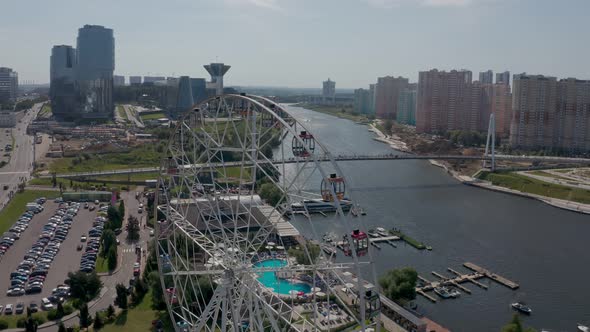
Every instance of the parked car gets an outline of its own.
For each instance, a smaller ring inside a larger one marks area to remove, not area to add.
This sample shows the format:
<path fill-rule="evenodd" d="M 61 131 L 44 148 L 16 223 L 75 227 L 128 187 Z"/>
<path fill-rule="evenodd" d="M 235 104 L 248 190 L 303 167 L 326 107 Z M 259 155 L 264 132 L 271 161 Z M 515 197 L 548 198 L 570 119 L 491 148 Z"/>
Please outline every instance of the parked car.
<path fill-rule="evenodd" d="M 4 314 L 9 315 L 11 315 L 13 312 L 13 305 L 11 304 L 7 304 L 4 310 Z"/>
<path fill-rule="evenodd" d="M 42 305 L 42 309 L 46 311 L 52 310 L 54 306 L 48 298 L 43 298 L 41 301 Z"/>

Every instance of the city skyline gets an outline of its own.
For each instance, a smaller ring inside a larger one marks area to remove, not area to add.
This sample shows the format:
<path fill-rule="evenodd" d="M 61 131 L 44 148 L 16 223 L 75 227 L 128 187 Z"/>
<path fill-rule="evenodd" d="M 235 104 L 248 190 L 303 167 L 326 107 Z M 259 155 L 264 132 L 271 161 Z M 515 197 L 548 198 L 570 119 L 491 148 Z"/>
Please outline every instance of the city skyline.
<path fill-rule="evenodd" d="M 3 45 L 3 65 L 16 70 L 23 81 L 49 82 L 48 50 L 54 45 L 67 44 L 74 36 L 73 31 L 84 24 L 104 25 L 113 29 L 117 40 L 116 62 L 118 75 L 206 77 L 200 63 L 219 62 L 232 63 L 234 68 L 227 78 L 227 85 L 299 87 L 318 87 L 326 77 L 331 77 L 343 90 L 363 87 L 386 75 L 407 77 L 416 83 L 419 70 L 466 68 L 476 73 L 492 69 L 495 73 L 505 71 L 563 77 L 590 78 L 590 70 L 584 63 L 590 53 L 590 46 L 578 43 L 571 32 L 582 30 L 583 14 L 590 4 L 580 0 L 569 1 L 568 6 L 556 6 L 552 1 L 468 0 L 358 0 L 341 3 L 334 0 L 320 2 L 283 0 L 235 0 L 190 2 L 183 0 L 172 1 L 164 12 L 151 5 L 137 6 L 136 2 L 120 4 L 110 0 L 93 4 L 82 4 L 67 0 L 50 3 L 39 3 L 33 11 L 19 3 L 2 4 L 5 11 L 14 13 L 0 22 L 0 41 Z M 21 20 L 19 13 L 27 14 L 34 19 Z M 545 47 L 546 40 L 552 40 L 552 48 Z M 401 39 L 404 44 L 384 42 Z M 236 36 L 255 36 L 255 38 L 236 38 Z M 399 45 L 404 45 L 404 52 L 399 52 Z M 229 44 L 223 40 L 235 40 Z M 238 49 L 250 52 L 234 52 Z"/>

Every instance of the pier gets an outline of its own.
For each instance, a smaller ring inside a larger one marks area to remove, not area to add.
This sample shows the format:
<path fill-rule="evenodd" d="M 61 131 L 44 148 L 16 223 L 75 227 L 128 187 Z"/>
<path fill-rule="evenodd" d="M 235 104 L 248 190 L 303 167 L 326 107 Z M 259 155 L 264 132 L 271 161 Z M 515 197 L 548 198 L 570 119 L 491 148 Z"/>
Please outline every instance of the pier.
<path fill-rule="evenodd" d="M 437 299 L 427 293 L 438 287 L 445 286 L 451 286 L 456 288 L 467 294 L 471 294 L 473 292 L 468 288 L 464 287 L 462 283 L 470 282 L 483 289 L 487 290 L 488 286 L 478 281 L 479 279 L 486 278 L 492 279 L 498 283 L 507 287 L 513 290 L 517 289 L 520 285 L 506 278 L 501 276 L 470 262 L 467 262 L 462 265 L 472 271 L 471 273 L 461 273 L 451 268 L 446 269 L 455 276 L 451 277 L 445 276 L 433 270 L 431 274 L 440 280 L 434 281 L 430 281 L 422 276 L 417 276 L 423 285 L 419 287 L 416 287 L 416 293 L 435 303 Z"/>
<path fill-rule="evenodd" d="M 467 262 L 462 265 L 471 270 L 484 275 L 484 276 L 489 278 L 513 290 L 514 290 L 519 288 L 519 284 L 508 279 L 470 262 Z"/>

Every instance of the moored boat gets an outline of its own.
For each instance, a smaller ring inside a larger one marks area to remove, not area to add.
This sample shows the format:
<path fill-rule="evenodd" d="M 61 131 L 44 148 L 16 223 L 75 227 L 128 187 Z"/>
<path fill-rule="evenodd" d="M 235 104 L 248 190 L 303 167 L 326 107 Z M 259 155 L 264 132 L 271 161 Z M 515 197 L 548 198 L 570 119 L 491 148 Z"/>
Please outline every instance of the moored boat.
<path fill-rule="evenodd" d="M 529 315 L 532 313 L 532 309 L 521 302 L 516 302 L 511 304 L 511 307 L 516 310 L 522 313 Z"/>

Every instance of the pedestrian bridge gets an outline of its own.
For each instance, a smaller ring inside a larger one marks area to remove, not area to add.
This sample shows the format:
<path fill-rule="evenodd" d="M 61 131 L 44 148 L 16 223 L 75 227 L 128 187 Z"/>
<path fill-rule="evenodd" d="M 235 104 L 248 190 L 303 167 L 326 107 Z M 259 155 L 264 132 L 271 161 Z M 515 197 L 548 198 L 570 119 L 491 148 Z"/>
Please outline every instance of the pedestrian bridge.
<path fill-rule="evenodd" d="M 313 155 L 307 158 L 288 158 L 284 160 L 259 160 L 255 162 L 258 164 L 293 164 L 317 161 L 318 162 L 326 162 L 331 160 L 338 161 L 344 161 L 411 160 L 470 160 L 493 161 L 534 162 L 547 162 L 567 164 L 590 165 L 590 158 L 575 158 L 544 156 L 510 155 L 451 155 L 429 154 L 425 155 L 405 154 L 384 154 L 382 155 L 338 155 L 334 156 L 328 155 Z M 160 167 L 147 167 L 143 168 L 137 168 L 83 172 L 54 174 L 58 178 L 74 178 L 95 177 L 103 175 L 130 174 L 159 172 Z M 253 166 L 255 163 L 249 160 L 243 161 L 219 162 L 185 165 L 185 168 L 229 167 L 244 166 Z M 54 175 L 43 175 L 42 178 L 52 178 Z"/>

